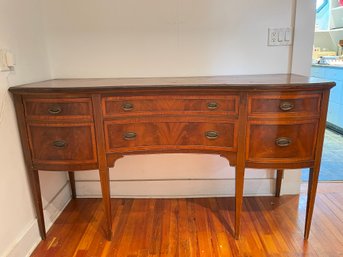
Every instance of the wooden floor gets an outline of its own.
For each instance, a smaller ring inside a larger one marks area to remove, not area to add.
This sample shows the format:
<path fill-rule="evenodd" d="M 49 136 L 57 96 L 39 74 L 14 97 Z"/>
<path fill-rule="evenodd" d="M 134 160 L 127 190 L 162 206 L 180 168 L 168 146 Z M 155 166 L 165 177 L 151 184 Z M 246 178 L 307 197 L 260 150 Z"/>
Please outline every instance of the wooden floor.
<path fill-rule="evenodd" d="M 300 196 L 262 197 L 248 197 L 244 198 L 242 222 L 242 232 L 240 240 L 236 241 L 233 236 L 234 198 L 174 199 L 112 199 L 113 213 L 113 238 L 111 242 L 104 240 L 104 216 L 100 199 L 82 199 L 72 200 L 49 231 L 46 240 L 41 242 L 32 255 L 40 257 L 47 256 L 79 257 L 88 256 L 144 257 L 153 256 L 177 256 L 181 257 L 204 256 L 278 256 L 287 257 L 305 256 L 332 257 L 343 256 L 343 183 L 319 184 L 310 237 L 308 241 L 303 241 L 303 235 L 306 199 L 306 190 L 302 189 Z"/>

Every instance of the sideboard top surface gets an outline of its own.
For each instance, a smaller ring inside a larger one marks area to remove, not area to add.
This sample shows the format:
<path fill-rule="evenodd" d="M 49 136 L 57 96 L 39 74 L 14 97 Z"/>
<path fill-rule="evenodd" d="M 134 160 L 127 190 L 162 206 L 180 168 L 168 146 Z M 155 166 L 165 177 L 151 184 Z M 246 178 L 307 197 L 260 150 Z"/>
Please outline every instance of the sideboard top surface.
<path fill-rule="evenodd" d="M 317 78 L 291 74 L 265 74 L 261 75 L 243 75 L 221 76 L 176 77 L 156 77 L 134 78 L 85 78 L 63 79 L 55 79 L 32 83 L 12 87 L 8 90 L 14 94 L 29 93 L 48 93 L 71 92 L 86 92 L 93 91 L 104 92 L 123 89 L 152 89 L 175 88 L 206 88 L 236 90 L 271 90 L 275 89 L 292 90 L 304 90 L 316 88 L 320 89 L 333 87 L 335 83 Z"/>

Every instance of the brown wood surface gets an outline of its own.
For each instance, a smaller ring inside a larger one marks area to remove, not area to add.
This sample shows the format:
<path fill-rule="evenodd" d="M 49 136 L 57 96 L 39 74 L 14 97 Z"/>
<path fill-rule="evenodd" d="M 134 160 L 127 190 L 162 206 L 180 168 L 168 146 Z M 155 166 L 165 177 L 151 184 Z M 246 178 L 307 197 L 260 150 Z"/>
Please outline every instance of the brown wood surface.
<path fill-rule="evenodd" d="M 68 119 L 72 121 L 79 120 L 91 120 L 93 115 L 92 110 L 92 105 L 91 100 L 88 96 L 88 98 L 25 98 L 24 103 L 25 111 L 27 119 L 35 120 L 35 119 L 47 121 L 45 120 L 64 120 Z"/>
<path fill-rule="evenodd" d="M 115 122 L 106 122 L 105 125 L 107 149 L 108 152 L 115 151 L 133 151 L 137 147 L 150 147 L 159 146 L 162 148 L 188 146 L 188 148 L 199 148 L 199 146 L 206 146 L 210 149 L 211 146 L 215 151 L 222 147 L 226 148 L 225 150 L 231 150 L 236 148 L 236 134 L 237 134 L 235 122 L 225 123 L 220 123 L 180 122 L 176 120 L 175 122 L 163 122 L 145 121 L 140 123 L 118 124 Z M 208 138 L 206 133 L 210 133 L 211 132 L 216 133 L 217 137 Z M 135 137 L 131 139 L 127 138 L 128 133 L 135 133 Z"/>
<path fill-rule="evenodd" d="M 74 172 L 70 171 L 68 173 L 70 186 L 72 194 L 72 198 L 75 199 L 76 199 L 77 193 L 76 195 L 76 190 L 75 177 Z"/>
<path fill-rule="evenodd" d="M 312 229 L 311 240 L 304 241 L 302 235 L 306 205 L 306 189 L 298 196 L 284 196 L 277 198 L 271 196 L 263 197 L 245 197 L 243 201 L 242 223 L 243 222 L 240 240 L 236 241 L 233 237 L 234 213 L 234 198 L 162 199 L 111 199 L 112 209 L 115 214 L 113 221 L 113 238 L 111 242 L 105 240 L 102 234 L 104 215 L 100 199 L 80 199 L 72 200 L 47 234 L 47 240 L 41 242 L 31 256 L 36 257 L 52 256 L 57 257 L 86 257 L 90 256 L 117 257 L 196 257 L 200 256 L 211 257 L 262 257 L 266 256 L 279 257 L 298 257 L 302 256 L 317 257 L 336 257 L 343 256 L 343 209 L 343 183 L 330 183 L 328 184 L 319 184 Z"/>
<path fill-rule="evenodd" d="M 53 164 L 70 163 L 74 164 L 81 163 L 97 163 L 96 147 L 94 131 L 94 127 L 92 123 L 69 123 L 63 124 L 29 123 L 28 128 L 32 157 L 34 163 L 48 163 Z M 61 147 L 58 147 L 53 144 L 57 142 L 62 142 L 65 144 Z"/>
<path fill-rule="evenodd" d="M 335 83 L 297 75 L 284 74 L 278 75 L 196 77 L 179 78 L 61 79 L 34 83 L 10 88 L 14 96 L 18 122 L 25 160 L 35 201 L 35 206 L 42 238 L 44 238 L 44 222 L 42 214 L 38 177 L 32 178 L 32 171 L 37 169 L 74 171 L 95 168 L 99 170 L 105 215 L 106 219 L 105 234 L 110 239 L 112 221 L 110 199 L 109 176 L 109 166 L 113 166 L 115 161 L 122 156 L 136 153 L 145 154 L 167 152 L 208 152 L 221 155 L 229 160 L 231 165 L 236 165 L 235 232 L 236 239 L 240 236 L 241 211 L 243 200 L 244 173 L 246 167 L 269 168 L 276 169 L 311 168 L 311 174 L 305 234 L 306 239 L 309 233 L 319 171 L 329 90 Z M 284 138 L 291 142 L 288 146 L 275 143 Z"/>
<path fill-rule="evenodd" d="M 14 98 L 14 104 L 17 117 L 18 126 L 25 164 L 32 197 L 40 235 L 42 239 L 46 239 L 46 232 L 44 218 L 42 203 L 40 186 L 39 179 L 39 175 L 38 170 L 34 169 L 33 165 L 28 136 L 25 120 L 24 110 L 22 98 L 20 95 L 14 95 L 13 100 Z"/>
<path fill-rule="evenodd" d="M 315 200 L 316 196 L 316 192 L 317 188 L 321 161 L 323 141 L 324 141 L 324 134 L 326 126 L 326 120 L 329 101 L 329 95 L 330 93 L 328 89 L 323 92 L 323 99 L 321 107 L 321 110 L 319 130 L 316 150 L 315 155 L 315 161 L 314 165 L 310 170 L 309 180 L 308 187 L 308 194 L 306 212 L 306 217 L 304 233 L 304 238 L 307 239 L 309 238 L 310 230 L 311 226 Z"/>
<path fill-rule="evenodd" d="M 282 182 L 284 174 L 284 170 L 280 169 L 278 170 L 276 170 L 276 180 L 275 193 L 275 197 L 280 197 L 281 189 Z"/>
<path fill-rule="evenodd" d="M 133 116 L 136 115 L 154 115 L 158 114 L 169 115 L 224 115 L 228 116 L 237 115 L 238 111 L 239 98 L 238 95 L 213 96 L 195 95 L 188 96 L 173 95 L 163 96 L 156 98 L 156 96 L 121 96 L 103 97 L 103 112 L 105 117 L 113 117 L 127 115 Z"/>
<path fill-rule="evenodd" d="M 291 121 L 289 120 L 285 122 L 275 121 L 254 121 L 248 122 L 247 133 L 247 160 L 259 162 L 286 162 L 290 163 L 299 161 L 314 160 L 315 156 L 314 156 L 318 126 L 318 120 L 305 120 Z M 275 141 L 281 138 L 286 138 L 291 140 L 289 146 L 278 146 Z"/>
<path fill-rule="evenodd" d="M 294 92 L 292 93 L 279 93 L 277 94 L 273 93 L 257 94 L 253 94 L 249 95 L 248 102 L 248 115 L 257 117 L 260 116 L 268 118 L 273 117 L 281 117 L 285 118 L 290 117 L 297 117 L 304 116 L 308 118 L 313 116 L 318 117 L 320 109 L 321 97 L 321 93 L 312 94 L 311 92 L 307 93 L 303 93 Z M 290 104 L 289 109 L 282 109 L 283 104 Z"/>
<path fill-rule="evenodd" d="M 95 124 L 95 128 L 97 144 L 97 153 L 98 157 L 100 182 L 101 184 L 102 198 L 105 215 L 106 218 L 105 223 L 106 224 L 104 229 L 107 240 L 111 240 L 112 234 L 112 218 L 110 198 L 110 188 L 109 169 L 107 163 L 107 159 L 105 147 L 105 139 L 103 123 L 103 119 L 101 105 L 101 96 L 93 93 L 92 97 L 94 118 Z"/>
<path fill-rule="evenodd" d="M 247 115 L 247 94 L 242 92 L 240 98 L 240 102 L 239 113 L 241 118 L 239 120 L 238 146 L 236 166 L 235 173 L 235 228 L 234 233 L 235 239 L 239 239 L 240 235 L 241 219 L 241 215 L 243 200 L 244 181 L 246 160 L 245 158 L 246 146 L 245 141 L 246 143 L 246 137 Z"/>
<path fill-rule="evenodd" d="M 286 90 L 290 91 L 295 90 L 310 90 L 330 88 L 336 84 L 334 82 L 328 83 L 328 81 L 313 77 L 309 77 L 292 74 L 263 74 L 261 75 L 216 76 L 188 77 L 136 78 L 119 78 L 97 79 L 58 79 L 39 82 L 9 88 L 12 93 L 22 94 L 37 93 L 55 93 L 86 92 L 95 93 L 116 91 L 119 93 L 121 88 L 126 93 L 125 89 L 133 90 L 136 89 L 165 89 L 169 94 L 175 91 L 171 88 L 192 89 L 193 88 L 202 89 L 219 89 L 218 93 L 224 89 L 237 90 Z"/>

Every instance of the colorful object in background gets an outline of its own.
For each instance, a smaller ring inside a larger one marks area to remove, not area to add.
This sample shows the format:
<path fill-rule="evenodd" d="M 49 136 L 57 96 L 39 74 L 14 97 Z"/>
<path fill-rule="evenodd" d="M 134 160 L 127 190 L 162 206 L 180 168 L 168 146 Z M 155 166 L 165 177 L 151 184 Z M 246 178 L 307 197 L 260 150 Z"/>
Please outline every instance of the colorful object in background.
<path fill-rule="evenodd" d="M 341 6 L 343 6 L 343 0 L 338 0 L 338 4 Z"/>

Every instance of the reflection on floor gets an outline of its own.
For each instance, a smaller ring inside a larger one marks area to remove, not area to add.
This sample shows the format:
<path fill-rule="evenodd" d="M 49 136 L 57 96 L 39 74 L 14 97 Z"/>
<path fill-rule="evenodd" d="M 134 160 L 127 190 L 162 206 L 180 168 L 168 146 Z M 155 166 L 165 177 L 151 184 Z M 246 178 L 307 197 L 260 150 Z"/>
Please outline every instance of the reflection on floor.
<path fill-rule="evenodd" d="M 332 181 L 343 180 L 343 136 L 332 131 L 327 129 L 325 133 L 324 145 L 322 157 L 321 168 L 319 178 L 320 181 Z M 308 178 L 308 169 L 302 169 L 302 180 L 307 182 Z"/>

